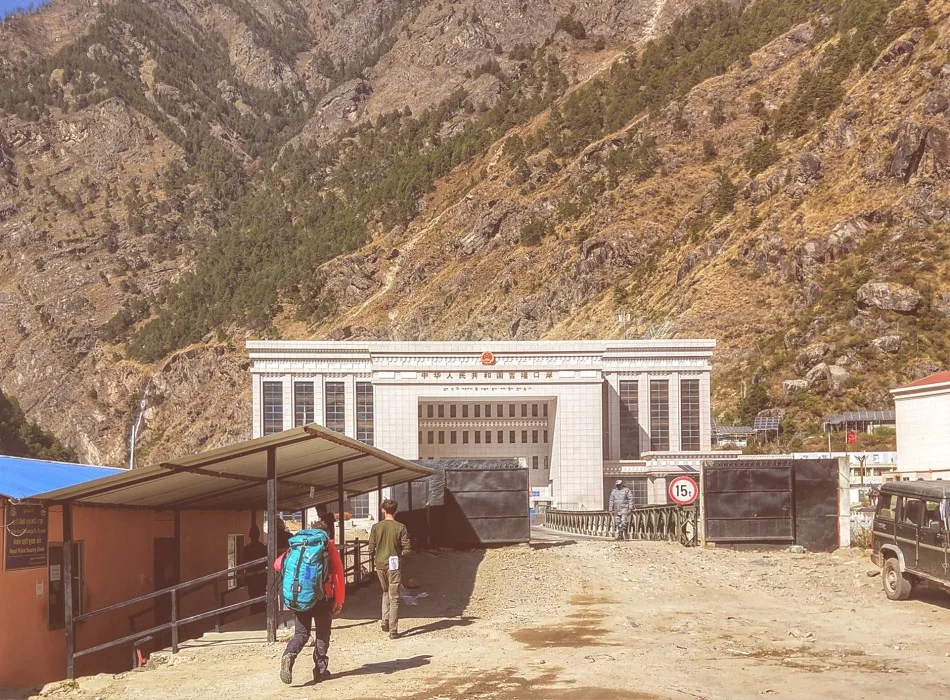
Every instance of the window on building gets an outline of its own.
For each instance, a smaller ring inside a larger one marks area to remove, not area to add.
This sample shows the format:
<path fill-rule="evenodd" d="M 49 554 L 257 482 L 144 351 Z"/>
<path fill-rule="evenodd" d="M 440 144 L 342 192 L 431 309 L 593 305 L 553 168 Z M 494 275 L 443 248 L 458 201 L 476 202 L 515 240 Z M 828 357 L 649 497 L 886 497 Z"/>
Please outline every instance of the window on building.
<path fill-rule="evenodd" d="M 262 390 L 263 396 L 263 435 L 268 435 L 278 433 L 283 431 L 283 386 L 282 382 L 263 382 Z"/>
<path fill-rule="evenodd" d="M 531 408 L 532 416 L 533 417 L 538 417 L 539 415 L 539 408 L 538 404 L 532 404 Z"/>
<path fill-rule="evenodd" d="M 345 433 L 345 390 L 343 382 L 327 382 L 325 386 L 326 427 L 336 432 L 341 433 Z"/>
<path fill-rule="evenodd" d="M 242 534 L 229 534 L 227 537 L 227 554 L 228 568 L 230 569 L 238 566 L 242 563 L 241 559 L 245 543 L 245 536 Z M 239 584 L 239 574 L 235 572 L 229 575 L 226 584 L 227 590 L 233 590 L 237 588 Z"/>
<path fill-rule="evenodd" d="M 548 442 L 549 437 L 548 430 L 544 430 L 543 433 L 543 441 L 546 445 Z"/>
<path fill-rule="evenodd" d="M 499 444 L 503 444 L 504 442 L 504 431 L 500 430 L 498 431 L 497 432 L 497 443 Z"/>
<path fill-rule="evenodd" d="M 651 432 L 651 451 L 668 451 L 670 443 L 669 438 L 669 384 L 667 380 L 651 380 L 650 384 Z"/>
<path fill-rule="evenodd" d="M 544 456 L 543 461 L 545 470 L 549 469 L 549 458 L 548 456 Z"/>
<path fill-rule="evenodd" d="M 439 404 L 437 408 L 438 419 L 439 418 L 444 418 L 445 416 L 445 407 L 443 404 Z"/>
<path fill-rule="evenodd" d="M 480 404 L 476 404 L 475 406 L 474 404 L 474 417 L 476 418 L 480 418 L 481 416 L 481 406 Z"/>
<path fill-rule="evenodd" d="M 357 435 L 357 439 L 366 444 L 370 445 L 374 445 L 374 399 L 373 386 L 371 382 L 356 382 L 356 417 L 357 423 L 356 427 Z"/>
<path fill-rule="evenodd" d="M 419 436 L 418 441 L 420 445 L 423 444 L 423 436 L 422 431 L 419 431 L 418 436 Z"/>
<path fill-rule="evenodd" d="M 426 406 L 426 414 L 428 418 L 433 418 L 434 416 L 434 406 L 430 404 Z"/>
<path fill-rule="evenodd" d="M 474 430 L 474 441 L 477 445 L 481 443 L 481 431 L 476 430 L 475 432 Z"/>
<path fill-rule="evenodd" d="M 523 429 L 521 437 L 521 442 L 525 445 L 528 441 L 528 431 Z"/>
<path fill-rule="evenodd" d="M 516 413 L 516 411 L 515 404 L 509 404 L 509 417 L 515 417 Z"/>
<path fill-rule="evenodd" d="M 620 381 L 619 387 L 620 403 L 620 419 L 619 423 L 620 437 L 620 458 L 626 460 L 640 459 L 640 443 L 638 381 Z"/>
<path fill-rule="evenodd" d="M 450 434 L 450 443 L 452 444 L 456 444 L 457 442 L 457 432 L 455 431 L 451 431 Z"/>
<path fill-rule="evenodd" d="M 427 444 L 431 445 L 434 444 L 434 432 L 432 431 L 428 431 L 427 434 Z"/>
<path fill-rule="evenodd" d="M 314 382 L 294 382 L 294 391 L 295 427 L 298 427 L 311 424 L 315 421 L 314 398 Z"/>
<path fill-rule="evenodd" d="M 453 403 L 450 407 L 450 417 L 452 418 L 456 418 L 457 416 L 457 406 Z"/>
<path fill-rule="evenodd" d="M 445 444 L 445 432 L 443 431 L 438 431 L 438 444 Z"/>
<path fill-rule="evenodd" d="M 537 430 L 533 430 L 532 433 L 532 443 L 536 444 L 537 443 L 539 442 L 539 431 Z"/>
<path fill-rule="evenodd" d="M 492 440 L 492 433 L 489 429 L 488 431 L 485 431 L 485 443 L 487 444 L 491 444 Z"/>
<path fill-rule="evenodd" d="M 681 384 L 680 398 L 681 412 L 681 449 L 686 450 L 697 451 L 701 449 L 700 444 L 700 398 L 699 379 L 682 379 Z"/>
<path fill-rule="evenodd" d="M 642 507 L 648 505 L 648 497 L 649 479 L 644 477 L 637 478 L 633 478 L 630 485 L 634 500 L 634 507 Z"/>
<path fill-rule="evenodd" d="M 422 406 L 420 403 L 418 406 L 418 418 L 420 418 L 420 420 L 423 416 Z"/>
<path fill-rule="evenodd" d="M 346 500 L 346 510 L 352 514 L 354 518 L 364 519 L 369 517 L 369 494 L 362 494 Z"/>
<path fill-rule="evenodd" d="M 498 404 L 497 407 L 497 414 L 496 414 L 498 418 L 503 418 L 504 416 L 504 408 L 503 404 Z"/>
<path fill-rule="evenodd" d="M 516 442 L 516 431 L 512 430 L 510 431 L 509 432 L 509 443 L 511 444 L 515 444 Z"/>
<path fill-rule="evenodd" d="M 466 419 L 469 415 L 469 407 L 467 404 L 462 406 L 462 417 Z"/>
<path fill-rule="evenodd" d="M 485 409 L 485 417 L 487 418 L 491 418 L 492 416 L 492 405 L 490 404 L 486 404 Z"/>
<path fill-rule="evenodd" d="M 542 404 L 542 416 L 546 418 L 549 416 L 548 411 L 549 411 L 547 403 L 543 403 L 545 404 Z"/>
<path fill-rule="evenodd" d="M 536 469 L 535 470 L 539 468 L 539 457 L 535 455 L 535 456 L 532 457 L 532 469 Z"/>
<path fill-rule="evenodd" d="M 462 434 L 462 443 L 464 444 L 468 444 L 469 442 L 469 432 L 467 431 L 463 431 Z"/>
<path fill-rule="evenodd" d="M 527 404 L 521 404 L 521 417 L 527 417 L 528 413 L 527 412 Z"/>

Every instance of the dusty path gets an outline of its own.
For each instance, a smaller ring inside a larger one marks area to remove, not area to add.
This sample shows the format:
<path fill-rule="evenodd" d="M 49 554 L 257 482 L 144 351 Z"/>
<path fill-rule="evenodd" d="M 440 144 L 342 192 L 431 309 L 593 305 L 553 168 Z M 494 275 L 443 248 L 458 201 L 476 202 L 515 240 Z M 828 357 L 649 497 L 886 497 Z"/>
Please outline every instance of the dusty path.
<path fill-rule="evenodd" d="M 857 554 L 819 555 L 764 554 L 682 548 L 678 544 L 579 542 L 572 544 L 545 543 L 485 551 L 421 554 L 406 566 L 432 596 L 415 607 L 404 607 L 404 638 L 391 642 L 378 632 L 377 591 L 366 588 L 354 595 L 334 632 L 330 667 L 338 676 L 326 686 L 308 687 L 310 661 L 301 656 L 297 684 L 283 687 L 276 677 L 282 646 L 242 643 L 240 636 L 228 644 L 184 651 L 168 666 L 118 677 L 83 679 L 79 690 L 55 697 L 145 700 L 203 700 L 333 698 L 522 698 L 533 700 L 676 698 L 840 698 L 947 697 L 950 680 L 950 598 L 935 593 L 904 603 L 889 603 L 880 591 L 880 579 L 865 576 L 871 566 Z"/>

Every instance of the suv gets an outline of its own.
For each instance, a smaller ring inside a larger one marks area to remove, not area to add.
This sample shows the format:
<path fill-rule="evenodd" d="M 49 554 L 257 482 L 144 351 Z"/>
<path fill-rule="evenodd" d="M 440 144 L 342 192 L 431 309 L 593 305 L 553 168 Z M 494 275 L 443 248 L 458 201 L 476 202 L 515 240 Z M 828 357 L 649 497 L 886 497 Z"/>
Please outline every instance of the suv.
<path fill-rule="evenodd" d="M 906 600 L 910 595 L 914 585 L 932 586 L 950 591 L 950 544 L 948 538 L 950 527 L 950 483 L 934 481 L 917 481 L 913 482 L 892 482 L 882 485 L 877 501 L 872 532 L 872 562 L 882 567 L 883 589 L 890 600 Z"/>

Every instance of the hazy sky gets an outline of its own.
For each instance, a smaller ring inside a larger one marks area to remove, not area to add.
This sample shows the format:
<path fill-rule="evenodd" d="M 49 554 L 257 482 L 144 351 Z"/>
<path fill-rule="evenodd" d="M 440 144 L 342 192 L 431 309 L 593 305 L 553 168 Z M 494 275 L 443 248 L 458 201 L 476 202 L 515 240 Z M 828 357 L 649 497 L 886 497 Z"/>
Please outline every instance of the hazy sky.
<path fill-rule="evenodd" d="M 37 0 L 30 1 L 32 0 L 0 0 L 0 18 L 4 17 L 16 8 L 27 7 L 31 5 L 40 5 L 44 3 Z"/>

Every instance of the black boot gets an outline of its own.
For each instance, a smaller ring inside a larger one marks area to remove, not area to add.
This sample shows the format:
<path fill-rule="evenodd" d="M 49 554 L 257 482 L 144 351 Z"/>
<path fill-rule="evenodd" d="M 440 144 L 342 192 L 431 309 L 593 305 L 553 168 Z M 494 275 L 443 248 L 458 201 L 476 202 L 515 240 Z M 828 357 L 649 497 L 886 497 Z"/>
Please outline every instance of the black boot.
<path fill-rule="evenodd" d="M 292 654 L 284 654 L 281 660 L 280 679 L 284 684 L 292 684 L 292 671 L 295 660 L 296 657 Z"/>

